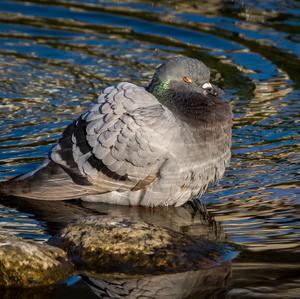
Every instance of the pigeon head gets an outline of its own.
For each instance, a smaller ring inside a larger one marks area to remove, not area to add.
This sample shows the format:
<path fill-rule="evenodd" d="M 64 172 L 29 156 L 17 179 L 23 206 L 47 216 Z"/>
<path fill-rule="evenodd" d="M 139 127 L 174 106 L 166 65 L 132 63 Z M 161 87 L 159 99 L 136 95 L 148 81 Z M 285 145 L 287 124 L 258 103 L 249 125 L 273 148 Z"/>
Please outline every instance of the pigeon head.
<path fill-rule="evenodd" d="M 210 78 L 210 71 L 206 65 L 200 61 L 196 59 L 185 57 L 177 57 L 164 63 L 158 67 L 147 89 L 150 92 L 162 103 L 166 103 L 172 100 L 172 94 L 184 93 L 187 97 L 189 93 L 197 93 L 201 96 L 207 97 L 208 96 L 217 97 L 223 94 L 220 89 L 209 82 Z"/>

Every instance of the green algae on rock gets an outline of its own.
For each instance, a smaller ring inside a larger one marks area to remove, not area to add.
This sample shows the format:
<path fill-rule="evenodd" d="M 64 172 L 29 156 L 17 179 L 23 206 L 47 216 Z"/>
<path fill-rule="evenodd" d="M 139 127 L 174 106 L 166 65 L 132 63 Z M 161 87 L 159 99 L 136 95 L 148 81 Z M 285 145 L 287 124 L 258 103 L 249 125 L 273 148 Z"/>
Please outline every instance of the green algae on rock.
<path fill-rule="evenodd" d="M 54 247 L 47 244 L 41 244 L 33 241 L 25 240 L 6 234 L 0 233 L 0 286 L 5 287 L 37 287 L 50 285 L 67 278 L 73 270 L 72 263 L 68 261 L 66 253 L 59 248 Z"/>
<path fill-rule="evenodd" d="M 95 273 L 115 273 L 138 274 L 156 274 L 182 272 L 207 268 L 215 267 L 223 263 L 224 243 L 213 242 L 204 239 L 191 237 L 161 226 L 157 226 L 141 221 L 125 217 L 99 216 L 89 216 L 69 225 L 53 238 L 49 240 L 50 244 L 60 247 L 66 251 L 69 257 L 75 264 L 79 271 L 91 271 Z"/>

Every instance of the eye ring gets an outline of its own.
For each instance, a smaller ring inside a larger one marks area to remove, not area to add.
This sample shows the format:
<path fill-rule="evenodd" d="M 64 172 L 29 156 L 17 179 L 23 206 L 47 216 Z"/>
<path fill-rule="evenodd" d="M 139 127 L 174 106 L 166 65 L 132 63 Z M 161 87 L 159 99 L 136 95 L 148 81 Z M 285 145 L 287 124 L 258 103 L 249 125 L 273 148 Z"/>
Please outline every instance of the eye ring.
<path fill-rule="evenodd" d="M 182 79 L 182 81 L 186 84 L 191 84 L 192 82 L 192 80 L 188 77 L 184 76 Z"/>

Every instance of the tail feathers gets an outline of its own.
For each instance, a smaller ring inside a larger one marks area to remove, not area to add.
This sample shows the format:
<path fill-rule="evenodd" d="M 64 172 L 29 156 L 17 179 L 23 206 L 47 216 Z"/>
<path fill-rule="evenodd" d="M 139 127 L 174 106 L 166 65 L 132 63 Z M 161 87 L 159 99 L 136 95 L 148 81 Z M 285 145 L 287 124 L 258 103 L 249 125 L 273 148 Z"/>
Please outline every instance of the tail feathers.
<path fill-rule="evenodd" d="M 8 181 L 0 182 L 0 194 L 7 196 L 15 196 L 19 197 L 43 200 L 62 200 L 79 198 L 83 195 L 91 194 L 90 186 L 86 186 L 75 183 L 71 176 L 63 169 L 63 167 L 47 159 L 37 170 L 14 178 Z"/>

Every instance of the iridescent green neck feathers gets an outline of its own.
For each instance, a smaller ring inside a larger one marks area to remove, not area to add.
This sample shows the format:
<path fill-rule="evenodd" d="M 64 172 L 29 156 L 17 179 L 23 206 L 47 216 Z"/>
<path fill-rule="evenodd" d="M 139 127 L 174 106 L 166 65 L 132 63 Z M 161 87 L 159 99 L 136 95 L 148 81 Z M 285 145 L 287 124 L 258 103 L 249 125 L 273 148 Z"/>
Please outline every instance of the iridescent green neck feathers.
<path fill-rule="evenodd" d="M 168 91 L 170 88 L 170 80 L 166 80 L 162 81 L 158 80 L 153 80 L 148 87 L 147 90 L 153 94 L 161 103 L 165 103 L 167 101 L 167 97 Z"/>

